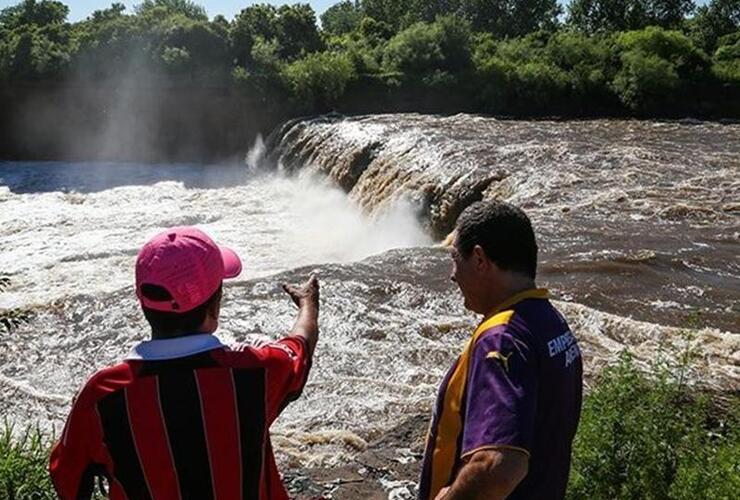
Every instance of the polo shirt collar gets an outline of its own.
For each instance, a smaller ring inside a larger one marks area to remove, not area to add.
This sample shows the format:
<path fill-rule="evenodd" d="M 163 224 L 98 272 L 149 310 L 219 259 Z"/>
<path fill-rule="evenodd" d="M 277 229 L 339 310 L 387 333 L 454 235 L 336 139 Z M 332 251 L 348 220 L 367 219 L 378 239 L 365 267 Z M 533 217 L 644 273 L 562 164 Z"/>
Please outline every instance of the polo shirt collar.
<path fill-rule="evenodd" d="M 226 347 L 218 338 L 211 334 L 198 334 L 165 339 L 160 339 L 144 341 L 136 345 L 130 352 L 126 358 L 128 360 L 134 360 L 151 361 L 177 359 L 216 349 L 220 349 Z"/>
<path fill-rule="evenodd" d="M 547 289 L 541 288 L 533 288 L 531 289 L 525 290 L 514 295 L 493 309 L 485 318 L 489 318 L 505 310 L 509 309 L 516 304 L 527 299 L 549 299 L 549 293 Z"/>

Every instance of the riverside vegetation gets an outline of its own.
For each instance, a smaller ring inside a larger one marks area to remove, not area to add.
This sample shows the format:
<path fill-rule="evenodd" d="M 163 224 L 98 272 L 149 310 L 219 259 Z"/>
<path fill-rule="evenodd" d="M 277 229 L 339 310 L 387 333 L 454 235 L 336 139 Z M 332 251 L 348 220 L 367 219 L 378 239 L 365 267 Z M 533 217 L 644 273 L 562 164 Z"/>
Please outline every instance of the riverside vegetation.
<path fill-rule="evenodd" d="M 448 110 L 523 115 L 570 115 L 621 114 L 667 116 L 689 113 L 711 116 L 738 116 L 740 96 L 740 0 L 713 0 L 699 8 L 690 0 L 574 0 L 564 9 L 554 0 L 454 0 L 433 2 L 418 0 L 369 0 L 340 2 L 322 14 L 320 27 L 313 9 L 305 3 L 275 7 L 264 3 L 247 7 L 231 20 L 218 15 L 210 19 L 202 6 L 187 0 L 144 0 L 129 14 L 119 2 L 76 23 L 67 22 L 69 8 L 57 0 L 25 0 L 0 12 L 0 82 L 7 84 L 73 81 L 86 85 L 113 85 L 125 81 L 236 88 L 259 98 L 266 109 L 289 102 L 288 115 L 367 108 L 366 100 L 402 101 L 405 95 L 447 102 Z"/>

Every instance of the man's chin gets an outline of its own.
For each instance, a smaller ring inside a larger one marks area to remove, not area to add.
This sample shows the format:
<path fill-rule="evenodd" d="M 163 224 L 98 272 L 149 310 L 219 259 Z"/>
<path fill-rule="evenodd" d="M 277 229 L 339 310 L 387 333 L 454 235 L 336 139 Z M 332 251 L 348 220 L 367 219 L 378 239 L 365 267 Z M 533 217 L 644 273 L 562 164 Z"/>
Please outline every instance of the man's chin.
<path fill-rule="evenodd" d="M 473 305 L 466 299 L 464 302 L 464 306 L 466 310 L 470 311 L 477 314 L 485 314 L 488 312 L 480 309 L 482 308 Z"/>
<path fill-rule="evenodd" d="M 466 310 L 473 312 L 477 312 L 475 308 L 472 306 L 468 300 L 469 299 L 464 299 L 464 304 L 463 304 Z"/>

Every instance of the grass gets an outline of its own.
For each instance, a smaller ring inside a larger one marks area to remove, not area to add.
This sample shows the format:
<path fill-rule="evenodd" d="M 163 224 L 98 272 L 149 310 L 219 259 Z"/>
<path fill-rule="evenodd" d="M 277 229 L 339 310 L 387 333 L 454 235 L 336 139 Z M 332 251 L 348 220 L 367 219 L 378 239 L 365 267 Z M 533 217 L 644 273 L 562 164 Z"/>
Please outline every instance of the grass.
<path fill-rule="evenodd" d="M 0 433 L 0 498 L 10 500 L 35 500 L 56 499 L 47 470 L 49 449 L 52 438 L 46 436 L 36 428 L 29 427 L 22 434 L 15 434 L 13 426 L 6 421 L 3 429 Z"/>
<path fill-rule="evenodd" d="M 659 361 L 647 370 L 638 369 L 633 359 L 625 354 L 613 365 L 602 372 L 594 387 L 585 399 L 579 431 L 575 441 L 570 483 L 567 496 L 569 500 L 592 499 L 664 499 L 668 500 L 735 499 L 740 488 L 740 397 L 736 394 L 719 398 L 696 390 L 685 381 L 691 354 L 687 352 Z M 52 439 L 32 427 L 18 436 L 7 422 L 0 434 L 0 498 L 10 500 L 22 499 L 39 500 L 55 498 L 47 472 L 48 453 Z"/>

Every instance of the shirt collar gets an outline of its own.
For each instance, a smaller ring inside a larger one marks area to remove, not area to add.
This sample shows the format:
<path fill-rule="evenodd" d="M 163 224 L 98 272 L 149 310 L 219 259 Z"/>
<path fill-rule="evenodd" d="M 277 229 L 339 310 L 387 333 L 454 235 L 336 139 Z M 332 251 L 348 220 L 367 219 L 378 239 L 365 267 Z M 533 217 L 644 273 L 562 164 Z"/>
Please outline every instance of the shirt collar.
<path fill-rule="evenodd" d="M 547 289 L 541 288 L 534 288 L 525 290 L 514 295 L 493 309 L 485 318 L 489 318 L 505 310 L 509 309 L 516 304 L 527 299 L 545 299 L 549 298 L 549 293 Z"/>
<path fill-rule="evenodd" d="M 182 336 L 169 339 L 161 339 L 144 341 L 134 346 L 126 358 L 128 360 L 134 360 L 151 361 L 175 359 L 189 356 L 212 350 L 226 347 L 218 338 L 211 334 L 198 334 L 194 335 Z"/>

